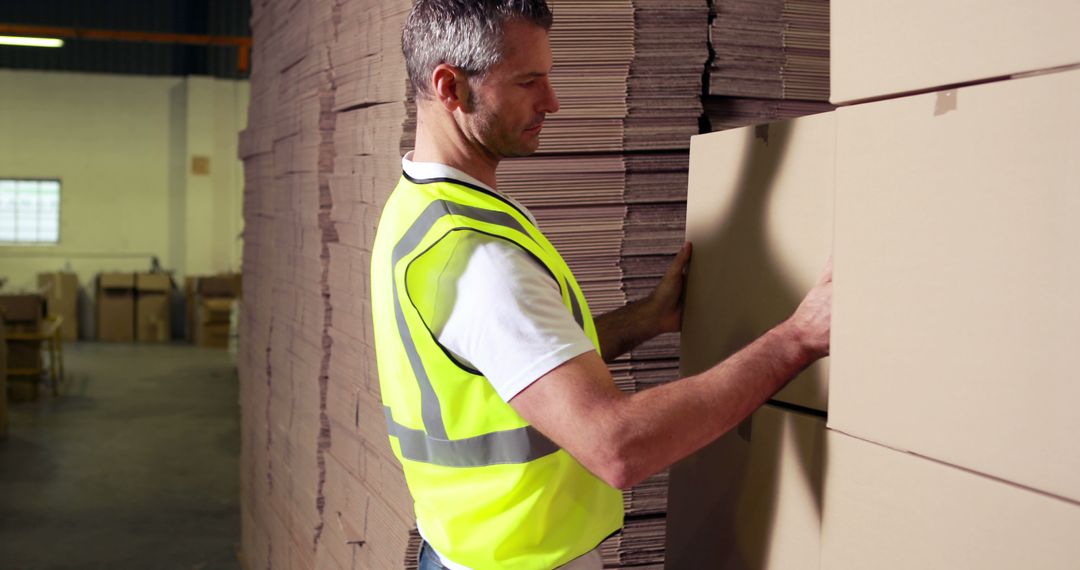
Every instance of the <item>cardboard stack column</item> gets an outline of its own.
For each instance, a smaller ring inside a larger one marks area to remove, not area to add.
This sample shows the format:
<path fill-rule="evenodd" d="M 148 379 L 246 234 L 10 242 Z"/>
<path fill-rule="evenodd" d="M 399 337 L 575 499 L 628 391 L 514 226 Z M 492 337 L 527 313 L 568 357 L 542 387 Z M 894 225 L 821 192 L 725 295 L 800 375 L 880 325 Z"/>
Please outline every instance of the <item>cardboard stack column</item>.
<path fill-rule="evenodd" d="M 400 31 L 411 2 L 338 1 L 255 1 L 252 94 L 248 129 L 242 134 L 240 152 L 245 164 L 245 256 L 239 360 L 243 414 L 243 554 L 248 568 L 285 564 L 298 568 L 394 568 L 415 566 L 417 542 L 411 502 L 399 466 L 390 452 L 375 366 L 368 289 L 371 243 L 382 206 L 400 175 L 400 156 L 414 145 L 415 117 L 400 51 Z M 556 63 L 553 78 L 563 109 L 548 119 L 537 156 L 503 163 L 499 188 L 530 206 L 581 282 L 595 315 L 645 294 L 657 282 L 682 240 L 688 137 L 699 129 L 701 74 L 706 58 L 707 6 L 698 2 L 581 2 L 554 0 L 555 26 L 551 34 Z M 603 546 L 606 567 L 657 567 L 663 562 L 666 473 L 626 493 L 627 529 Z M 665 338 L 613 364 L 618 386 L 629 391 L 677 377 L 677 339 Z"/>
<path fill-rule="evenodd" d="M 710 42 L 712 54 L 707 73 L 704 107 L 711 132 L 779 120 L 830 110 L 829 96 L 830 4 L 829 0 L 711 0 Z"/>

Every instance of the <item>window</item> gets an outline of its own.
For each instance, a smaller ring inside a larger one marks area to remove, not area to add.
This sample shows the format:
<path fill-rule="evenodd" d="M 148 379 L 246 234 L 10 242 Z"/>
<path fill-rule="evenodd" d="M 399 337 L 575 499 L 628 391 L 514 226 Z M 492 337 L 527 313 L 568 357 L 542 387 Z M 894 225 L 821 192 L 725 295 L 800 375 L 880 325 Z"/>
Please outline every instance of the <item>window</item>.
<path fill-rule="evenodd" d="M 59 238 L 60 180 L 18 179 L 0 179 L 0 242 L 11 244 L 58 244 Z"/>

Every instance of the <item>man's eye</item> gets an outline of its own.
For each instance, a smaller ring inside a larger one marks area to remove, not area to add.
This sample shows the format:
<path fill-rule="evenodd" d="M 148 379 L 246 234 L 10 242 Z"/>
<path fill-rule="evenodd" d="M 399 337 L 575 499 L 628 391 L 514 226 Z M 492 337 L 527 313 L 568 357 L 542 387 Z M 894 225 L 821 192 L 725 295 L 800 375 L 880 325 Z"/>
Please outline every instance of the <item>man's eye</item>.
<path fill-rule="evenodd" d="M 531 80 L 524 82 L 518 84 L 524 87 L 529 87 L 533 86 L 536 82 L 535 80 Z"/>

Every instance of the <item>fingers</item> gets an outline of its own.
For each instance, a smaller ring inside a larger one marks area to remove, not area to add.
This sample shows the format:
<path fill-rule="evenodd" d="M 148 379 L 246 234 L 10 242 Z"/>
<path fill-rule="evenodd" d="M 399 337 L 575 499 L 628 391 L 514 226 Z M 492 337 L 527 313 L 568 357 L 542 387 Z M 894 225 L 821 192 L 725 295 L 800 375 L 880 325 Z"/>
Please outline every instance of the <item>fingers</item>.
<path fill-rule="evenodd" d="M 833 256 L 830 252 L 830 255 L 828 259 L 823 273 L 818 282 L 820 284 L 831 283 L 833 274 Z"/>
<path fill-rule="evenodd" d="M 692 243 L 687 240 L 680 249 L 668 270 L 668 274 L 680 274 L 684 273 L 687 266 L 692 255 Z"/>

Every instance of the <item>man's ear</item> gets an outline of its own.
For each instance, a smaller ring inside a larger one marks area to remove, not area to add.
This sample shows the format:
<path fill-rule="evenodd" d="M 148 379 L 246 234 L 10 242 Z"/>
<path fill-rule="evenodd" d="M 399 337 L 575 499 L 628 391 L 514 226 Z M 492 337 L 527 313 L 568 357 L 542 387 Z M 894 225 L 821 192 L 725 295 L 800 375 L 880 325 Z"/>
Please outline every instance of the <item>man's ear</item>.
<path fill-rule="evenodd" d="M 445 64 L 439 64 L 432 72 L 432 84 L 434 95 L 434 99 L 448 111 L 467 110 L 467 101 L 469 101 L 469 84 L 465 74 L 458 68 Z"/>

